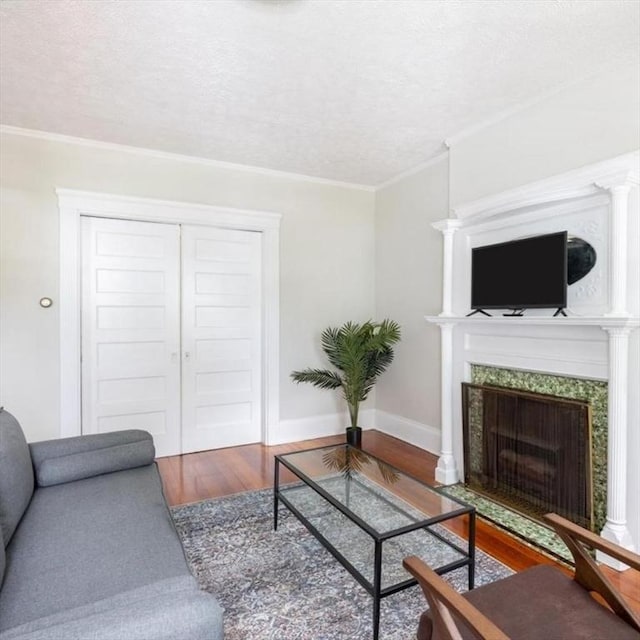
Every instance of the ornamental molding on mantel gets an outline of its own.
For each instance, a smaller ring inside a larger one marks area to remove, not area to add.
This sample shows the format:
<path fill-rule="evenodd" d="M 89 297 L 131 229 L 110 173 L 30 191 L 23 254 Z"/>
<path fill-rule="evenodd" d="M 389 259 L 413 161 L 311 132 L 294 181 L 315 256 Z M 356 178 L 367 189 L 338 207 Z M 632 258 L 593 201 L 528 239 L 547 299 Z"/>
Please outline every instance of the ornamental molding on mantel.
<path fill-rule="evenodd" d="M 597 195 L 616 186 L 632 186 L 640 184 L 640 150 L 605 161 L 584 167 L 470 202 L 459 205 L 452 209 L 453 219 L 463 221 L 463 226 L 530 207 L 539 207 L 567 200 L 585 198 Z"/>

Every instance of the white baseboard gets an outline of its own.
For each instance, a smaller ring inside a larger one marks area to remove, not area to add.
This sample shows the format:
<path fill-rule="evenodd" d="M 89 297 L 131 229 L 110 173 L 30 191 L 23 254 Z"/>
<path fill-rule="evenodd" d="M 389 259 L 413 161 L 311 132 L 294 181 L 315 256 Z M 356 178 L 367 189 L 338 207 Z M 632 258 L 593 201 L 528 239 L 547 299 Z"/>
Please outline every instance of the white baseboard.
<path fill-rule="evenodd" d="M 439 455 L 441 448 L 441 433 L 439 429 L 407 418 L 379 410 L 375 410 L 375 428 L 379 431 L 395 437 L 434 454 Z"/>
<path fill-rule="evenodd" d="M 280 420 L 278 427 L 270 430 L 268 442 L 269 446 L 334 435 L 344 434 L 346 428 L 349 424 L 348 412 L 320 415 L 296 419 Z M 364 429 L 373 428 L 375 421 L 375 409 L 360 410 L 360 421 Z"/>
<path fill-rule="evenodd" d="M 434 427 L 376 409 L 367 409 L 360 412 L 360 422 L 364 429 L 375 429 L 433 453 L 439 455 L 441 438 L 440 431 Z M 312 416 L 296 419 L 281 420 L 277 428 L 270 431 L 268 444 L 269 446 L 310 439 L 343 434 L 349 423 L 347 412 Z"/>

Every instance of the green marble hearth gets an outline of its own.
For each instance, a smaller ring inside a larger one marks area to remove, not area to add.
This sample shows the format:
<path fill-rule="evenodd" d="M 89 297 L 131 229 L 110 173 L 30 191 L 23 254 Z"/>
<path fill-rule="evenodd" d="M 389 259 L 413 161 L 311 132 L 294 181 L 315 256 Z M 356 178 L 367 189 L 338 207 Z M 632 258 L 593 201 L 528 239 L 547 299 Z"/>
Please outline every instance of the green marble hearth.
<path fill-rule="evenodd" d="M 443 491 L 471 505 L 475 506 L 478 516 L 505 530 L 516 537 L 529 546 L 553 557 L 568 562 L 573 562 L 570 552 L 553 530 L 537 521 L 513 511 L 488 498 L 468 489 L 463 484 L 442 487 Z"/>

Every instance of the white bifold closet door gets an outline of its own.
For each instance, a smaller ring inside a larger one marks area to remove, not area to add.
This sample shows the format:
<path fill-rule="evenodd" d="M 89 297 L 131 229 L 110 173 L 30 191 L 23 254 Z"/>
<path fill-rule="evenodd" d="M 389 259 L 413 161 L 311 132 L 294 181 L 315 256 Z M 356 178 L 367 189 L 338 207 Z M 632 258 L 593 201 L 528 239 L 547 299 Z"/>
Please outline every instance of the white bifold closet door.
<path fill-rule="evenodd" d="M 245 444 L 260 441 L 261 431 L 261 233 L 192 226 L 182 226 L 182 346 L 184 354 L 182 372 L 182 452 L 187 452 Z"/>
<path fill-rule="evenodd" d="M 82 218 L 82 433 L 99 433 L 134 428 L 148 430 L 153 436 L 158 456 L 179 451 L 181 402 L 180 377 L 180 230 L 177 225 L 158 224 L 96 218 Z"/>
<path fill-rule="evenodd" d="M 201 227 L 84 217 L 82 221 L 82 433 L 96 433 L 132 428 L 146 429 L 153 435 L 158 457 L 259 441 L 261 433 L 261 286 L 261 233 Z"/>

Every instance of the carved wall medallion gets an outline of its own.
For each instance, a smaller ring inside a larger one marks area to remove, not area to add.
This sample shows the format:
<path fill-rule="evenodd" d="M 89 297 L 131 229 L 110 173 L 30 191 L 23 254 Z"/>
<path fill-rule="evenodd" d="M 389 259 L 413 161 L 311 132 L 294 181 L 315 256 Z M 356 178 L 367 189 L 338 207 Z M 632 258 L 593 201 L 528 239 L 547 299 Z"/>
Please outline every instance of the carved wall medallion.
<path fill-rule="evenodd" d="M 570 236 L 567 243 L 568 257 L 568 284 L 571 285 L 585 277 L 592 269 L 596 265 L 597 255 L 595 249 L 586 241 L 578 237 Z"/>

